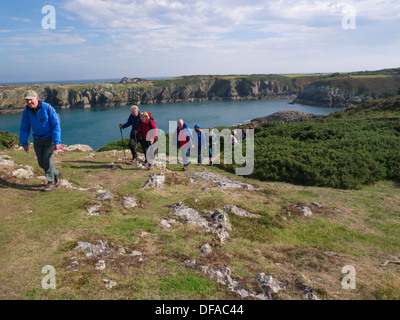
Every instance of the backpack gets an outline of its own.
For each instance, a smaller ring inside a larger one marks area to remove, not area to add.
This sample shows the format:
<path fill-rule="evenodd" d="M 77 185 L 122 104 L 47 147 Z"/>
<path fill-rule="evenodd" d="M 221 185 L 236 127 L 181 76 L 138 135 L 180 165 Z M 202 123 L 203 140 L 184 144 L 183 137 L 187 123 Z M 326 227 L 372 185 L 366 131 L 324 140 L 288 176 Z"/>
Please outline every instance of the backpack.
<path fill-rule="evenodd" d="M 155 120 L 151 113 L 152 112 L 148 112 L 148 114 L 150 117 L 149 121 L 149 125 L 151 129 L 156 129 L 154 128 L 153 127 L 151 123 L 153 121 L 155 124 Z M 157 142 L 158 138 L 158 136 L 154 139 L 154 143 Z"/>

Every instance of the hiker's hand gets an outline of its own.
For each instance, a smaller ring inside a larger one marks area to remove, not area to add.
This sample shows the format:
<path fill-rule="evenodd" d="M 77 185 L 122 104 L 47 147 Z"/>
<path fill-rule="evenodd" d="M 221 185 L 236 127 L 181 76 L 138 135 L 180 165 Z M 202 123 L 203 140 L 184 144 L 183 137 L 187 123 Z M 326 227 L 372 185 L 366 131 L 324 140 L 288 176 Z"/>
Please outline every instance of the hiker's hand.
<path fill-rule="evenodd" d="M 64 149 L 63 148 L 63 146 L 61 145 L 55 145 L 54 150 Z"/>
<path fill-rule="evenodd" d="M 123 129 L 123 125 L 121 124 L 119 124 L 119 128 L 122 129 Z"/>
<path fill-rule="evenodd" d="M 23 146 L 24 151 L 25 151 L 27 154 L 29 150 L 29 146 Z"/>

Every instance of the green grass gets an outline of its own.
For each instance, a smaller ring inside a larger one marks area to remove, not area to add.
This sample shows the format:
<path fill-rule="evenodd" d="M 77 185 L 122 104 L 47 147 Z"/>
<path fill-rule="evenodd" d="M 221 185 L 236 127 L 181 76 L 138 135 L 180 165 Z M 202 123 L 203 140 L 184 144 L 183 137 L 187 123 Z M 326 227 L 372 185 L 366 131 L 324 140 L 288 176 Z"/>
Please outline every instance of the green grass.
<path fill-rule="evenodd" d="M 314 74 L 285 74 L 281 75 L 283 76 L 291 78 L 305 77 L 309 77 L 313 76 L 318 77 L 328 76 L 331 74 L 323 73 L 318 73 Z"/>
<path fill-rule="evenodd" d="M 0 299 L 57 300 L 68 299 L 87 300 L 132 299 L 213 300 L 238 299 L 227 288 L 211 280 L 200 272 L 201 265 L 215 269 L 227 267 L 232 271 L 232 276 L 246 287 L 261 292 L 255 278 L 260 271 L 286 283 L 288 287 L 276 296 L 280 299 L 304 299 L 304 294 L 296 287 L 294 278 L 304 282 L 303 275 L 310 279 L 317 295 L 323 299 L 397 299 L 400 295 L 400 278 L 397 264 L 381 268 L 377 266 L 391 256 L 397 256 L 400 243 L 400 208 L 399 183 L 385 179 L 377 180 L 374 185 L 361 185 L 357 190 L 310 186 L 281 182 L 264 181 L 236 176 L 214 166 L 206 168 L 231 178 L 260 186 L 262 191 L 222 190 L 206 180 L 193 184 L 179 165 L 167 165 L 168 171 L 157 168 L 152 172 L 141 170 L 117 160 L 122 153 L 114 155 L 105 151 L 88 160 L 88 153 L 66 152 L 53 157 L 57 167 L 61 167 L 65 178 L 76 186 L 95 189 L 84 191 L 70 191 L 62 187 L 51 193 L 41 193 L 38 179 L 22 181 L 11 178 L 8 170 L 1 170 L 0 182 L 10 181 L 12 187 L 1 187 L 0 236 L 0 280 L 2 284 Z M 282 137 L 294 137 L 299 140 L 312 142 L 312 134 L 325 142 L 334 137 L 345 136 L 357 128 L 363 132 L 354 136 L 361 145 L 379 150 L 381 140 L 388 146 L 391 140 L 386 138 L 397 131 L 391 101 L 382 101 L 357 107 L 312 124 L 274 126 L 258 129 L 256 136 L 261 146 L 274 133 L 276 144 L 285 145 Z M 216 235 L 187 224 L 166 207 L 180 201 L 198 211 L 220 209 L 226 204 L 235 205 L 262 217 L 248 218 L 228 214 L 233 229 L 225 243 L 221 244 Z M 89 258 L 75 250 L 78 241 L 88 241 L 95 244 L 100 240 L 107 241 L 112 253 L 106 260 L 106 270 L 98 270 L 94 268 L 99 258 Z M 0 151 L 17 163 L 33 165 L 36 175 L 43 175 L 32 150 L 27 154 L 22 151 Z M 341 290 L 341 268 L 346 265 L 354 265 L 357 271 L 357 290 Z M 55 266 L 57 273 L 57 290 L 43 290 L 41 268 L 46 265 Z M 167 183 L 164 189 L 141 189 L 149 174 L 164 172 Z M 104 203 L 96 199 L 96 187 L 106 188 L 114 194 L 114 202 Z M 294 212 L 293 205 L 300 203 L 309 206 L 314 214 L 310 217 L 302 217 Z M 121 198 L 126 195 L 136 196 L 140 206 L 128 210 L 123 207 Z M 108 215 L 88 217 L 87 208 L 99 203 Z M 118 281 L 118 286 L 110 291 L 104 287 L 103 278 Z M 204 243 L 209 243 L 213 250 L 209 256 L 202 256 L 199 249 Z M 172 218 L 179 221 L 169 229 L 162 227 L 161 220 Z M 134 250 L 142 251 L 141 261 L 129 254 Z M 106 164 L 114 161 L 120 168 L 112 172 Z M 328 162 L 329 152 L 321 148 L 321 159 Z M 319 168 L 311 157 L 305 159 L 315 171 Z M 77 272 L 68 268 L 73 261 L 78 261 Z M 197 264 L 193 267 L 184 263 L 188 259 L 195 259 Z M 323 210 L 312 206 L 311 201 L 323 204 Z M 278 148 L 272 144 L 267 144 L 269 154 Z M 297 160 L 306 154 L 295 148 Z M 190 165 L 189 172 L 206 169 Z M 123 255 L 115 254 L 122 247 L 129 253 Z M 366 155 L 360 161 L 360 167 L 369 159 Z M 387 119 L 376 115 L 388 111 Z M 328 256 L 325 251 L 335 252 L 338 256 Z M 342 143 L 339 149 L 345 151 L 346 145 Z M 388 154 L 396 154 L 394 149 L 390 149 Z M 288 208 L 290 216 L 283 209 Z"/>

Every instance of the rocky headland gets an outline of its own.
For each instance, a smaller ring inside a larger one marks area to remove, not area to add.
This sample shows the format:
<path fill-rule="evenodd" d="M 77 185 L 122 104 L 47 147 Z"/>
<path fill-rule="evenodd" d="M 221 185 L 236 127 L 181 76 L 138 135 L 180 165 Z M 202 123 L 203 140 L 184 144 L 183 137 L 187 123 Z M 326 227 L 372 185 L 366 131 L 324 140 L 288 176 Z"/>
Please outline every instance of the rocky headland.
<path fill-rule="evenodd" d="M 145 79 L 124 77 L 119 83 L 102 83 L 67 85 L 50 84 L 30 85 L 21 85 L 17 86 L 9 85 L 0 86 L 0 113 L 15 113 L 22 112 L 25 107 L 25 102 L 22 97 L 25 90 L 35 90 L 41 99 L 49 103 L 57 109 L 78 108 L 107 107 L 123 106 L 134 104 L 153 104 L 221 100 L 260 100 L 283 99 L 293 99 L 312 81 L 313 77 L 298 80 L 280 76 L 219 76 L 190 76 L 164 80 L 149 81 Z"/>
<path fill-rule="evenodd" d="M 385 70 L 370 75 L 346 74 L 320 75 L 255 75 L 241 76 L 237 75 L 215 76 L 188 76 L 159 80 L 150 80 L 125 77 L 119 82 L 111 83 L 71 84 L 4 85 L 0 86 L 0 113 L 15 113 L 22 112 L 25 106 L 22 93 L 27 90 L 35 90 L 41 99 L 49 103 L 57 109 L 78 108 L 112 107 L 136 104 L 155 104 L 223 100 L 257 100 L 294 99 L 294 103 L 330 107 L 341 107 L 346 108 L 353 104 L 359 104 L 368 100 L 377 99 L 395 95 L 400 93 L 400 76 L 397 68 L 389 71 Z"/>
<path fill-rule="evenodd" d="M 347 108 L 351 105 L 357 105 L 366 101 L 395 96 L 400 93 L 400 77 L 398 76 L 374 75 L 376 76 L 356 77 L 358 76 L 348 77 L 333 77 L 321 80 L 311 84 L 300 93 L 294 101 L 294 103 L 317 106 Z"/>
<path fill-rule="evenodd" d="M 322 115 L 317 115 L 309 113 L 298 111 L 291 110 L 287 111 L 280 111 L 264 117 L 260 117 L 252 120 L 250 122 L 253 126 L 257 126 L 270 122 L 293 123 L 300 122 L 311 119 L 319 117 L 322 117 Z"/>

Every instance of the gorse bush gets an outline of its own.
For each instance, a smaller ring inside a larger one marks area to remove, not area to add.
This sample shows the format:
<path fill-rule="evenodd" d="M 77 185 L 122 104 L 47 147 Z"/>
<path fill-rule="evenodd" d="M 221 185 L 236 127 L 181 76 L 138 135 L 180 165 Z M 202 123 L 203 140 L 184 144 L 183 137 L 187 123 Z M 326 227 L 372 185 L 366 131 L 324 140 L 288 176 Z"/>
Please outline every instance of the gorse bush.
<path fill-rule="evenodd" d="M 0 131 L 0 150 L 8 149 L 14 146 L 15 145 L 19 145 L 19 137 L 16 135 L 8 131 Z"/>
<path fill-rule="evenodd" d="M 255 129 L 255 156 L 254 171 L 250 177 L 266 181 L 279 181 L 311 186 L 322 186 L 349 189 L 355 189 L 382 179 L 400 181 L 400 117 L 398 113 L 400 98 L 393 98 L 385 100 L 370 102 L 358 107 L 322 118 L 294 124 L 268 123 Z M 224 166 L 228 171 L 233 171 L 234 166 Z"/>

